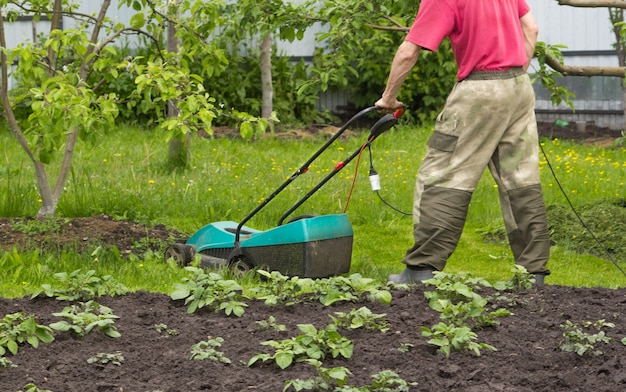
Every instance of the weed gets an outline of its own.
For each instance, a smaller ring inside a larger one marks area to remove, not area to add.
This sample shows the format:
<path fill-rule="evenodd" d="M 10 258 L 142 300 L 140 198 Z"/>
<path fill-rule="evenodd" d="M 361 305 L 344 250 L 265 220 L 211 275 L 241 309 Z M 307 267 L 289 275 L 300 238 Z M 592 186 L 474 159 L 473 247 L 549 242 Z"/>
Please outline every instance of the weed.
<path fill-rule="evenodd" d="M 225 357 L 223 352 L 216 350 L 219 349 L 224 341 L 224 339 L 220 337 L 210 337 L 209 335 L 208 340 L 199 342 L 193 345 L 191 349 L 191 359 L 196 360 L 204 360 L 206 359 L 222 363 L 229 364 L 232 362 L 229 358 Z"/>
<path fill-rule="evenodd" d="M 53 287 L 51 284 L 43 284 L 40 290 L 32 294 L 31 299 L 43 294 L 49 297 L 56 297 L 57 300 L 74 301 L 85 301 L 106 295 L 113 296 L 120 295 L 124 295 L 128 292 L 127 288 L 109 275 L 98 277 L 95 270 L 90 270 L 84 273 L 80 269 L 74 271 L 69 274 L 62 272 L 54 274 L 54 278 L 58 281 L 58 286 Z"/>
<path fill-rule="evenodd" d="M 95 363 L 104 365 L 109 364 L 120 366 L 125 360 L 125 358 L 120 351 L 113 353 L 99 353 L 94 356 L 89 358 L 87 361 L 90 365 Z"/>
<path fill-rule="evenodd" d="M 3 357 L 7 351 L 14 355 L 17 354 L 19 345 L 26 342 L 36 349 L 40 342 L 48 343 L 54 340 L 53 332 L 51 328 L 37 324 L 33 315 L 27 317 L 23 312 L 5 315 L 0 321 L 0 357 Z"/>
<path fill-rule="evenodd" d="M 93 300 L 64 308 L 62 312 L 54 313 L 53 316 L 67 318 L 70 321 L 62 321 L 51 324 L 50 328 L 63 332 L 72 331 L 80 338 L 84 337 L 96 328 L 102 333 L 110 337 L 115 338 L 121 336 L 114 324 L 119 317 L 113 314 L 110 308 L 99 304 Z"/>
<path fill-rule="evenodd" d="M 241 294 L 242 288 L 238 283 L 233 280 L 226 280 L 220 274 L 213 272 L 207 273 L 201 268 L 189 266 L 184 269 L 190 272 L 191 276 L 183 278 L 183 282 L 175 285 L 175 291 L 169 296 L 174 300 L 178 300 L 185 299 L 185 304 L 188 305 L 187 312 L 192 313 L 206 306 L 216 312 L 224 311 L 227 316 L 233 314 L 238 317 L 244 315 L 246 304 L 240 300 L 246 298 Z"/>
<path fill-rule="evenodd" d="M 613 328 L 615 324 L 605 322 L 605 320 L 599 320 L 593 323 L 588 321 L 582 323 L 582 328 L 595 328 L 598 332 L 594 334 L 590 334 L 583 331 L 580 327 L 568 320 L 564 324 L 560 325 L 564 331 L 563 335 L 564 339 L 559 345 L 560 349 L 567 352 L 575 352 L 580 356 L 598 356 L 604 353 L 594 346 L 598 343 L 609 343 L 614 340 L 607 336 L 601 329 L 605 327 Z"/>
<path fill-rule="evenodd" d="M 50 218 L 46 218 L 41 220 L 37 219 L 26 219 L 21 221 L 17 221 L 13 222 L 12 226 L 14 230 L 21 232 L 25 234 L 30 235 L 53 233 L 58 232 L 62 225 L 63 225 L 64 221 L 60 219 Z"/>

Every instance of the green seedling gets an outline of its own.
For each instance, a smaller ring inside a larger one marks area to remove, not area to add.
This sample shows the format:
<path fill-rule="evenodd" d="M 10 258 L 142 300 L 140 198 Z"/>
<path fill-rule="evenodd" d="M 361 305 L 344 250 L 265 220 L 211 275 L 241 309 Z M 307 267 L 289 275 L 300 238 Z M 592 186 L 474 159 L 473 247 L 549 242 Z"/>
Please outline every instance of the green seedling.
<path fill-rule="evenodd" d="M 47 218 L 41 220 L 39 219 L 33 219 L 17 220 L 12 223 L 13 229 L 28 235 L 36 235 L 50 233 L 55 233 L 59 231 L 61 227 L 64 223 L 64 220 L 47 217 Z"/>
<path fill-rule="evenodd" d="M 5 368 L 16 368 L 17 366 L 12 361 L 5 357 L 1 356 L 0 357 L 0 367 Z"/>
<path fill-rule="evenodd" d="M 113 314 L 111 309 L 94 301 L 90 301 L 82 303 L 64 308 L 62 312 L 52 314 L 55 316 L 64 318 L 70 321 L 60 321 L 50 325 L 51 328 L 63 332 L 72 331 L 80 338 L 84 337 L 96 328 L 102 333 L 112 338 L 116 338 L 121 336 L 114 324 L 119 317 Z"/>
<path fill-rule="evenodd" d="M 162 323 L 160 324 L 155 324 L 154 327 L 157 332 L 161 334 L 165 334 L 168 336 L 174 336 L 178 335 L 178 331 L 175 329 L 169 329 L 167 325 Z"/>
<path fill-rule="evenodd" d="M 358 301 L 364 296 L 368 301 L 386 304 L 390 303 L 392 298 L 391 293 L 380 285 L 377 281 L 371 278 L 365 278 L 358 274 L 352 274 L 349 277 L 339 276 L 317 280 L 316 288 L 319 293 L 319 299 L 321 303 L 327 306 L 337 302 L 344 301 L 354 302 Z"/>
<path fill-rule="evenodd" d="M 94 356 L 89 358 L 87 361 L 90 365 L 95 363 L 104 365 L 109 364 L 120 366 L 125 360 L 125 358 L 120 351 L 113 353 L 99 353 Z"/>
<path fill-rule="evenodd" d="M 301 278 L 296 276 L 290 277 L 284 275 L 277 271 L 270 272 L 263 270 L 256 271 L 262 278 L 260 284 L 250 290 L 254 297 L 264 301 L 266 305 L 271 306 L 279 305 L 288 306 L 296 304 L 304 301 L 303 295 L 309 292 L 314 283 L 313 279 L 307 278 Z"/>
<path fill-rule="evenodd" d="M 50 390 L 46 389 L 42 389 L 38 387 L 34 384 L 33 383 L 29 383 L 24 386 L 24 391 L 21 390 L 17 392 L 53 392 Z"/>
<path fill-rule="evenodd" d="M 440 318 L 457 326 L 468 326 L 474 328 L 480 328 L 499 324 L 498 318 L 512 315 L 511 311 L 501 308 L 491 312 L 487 309 L 489 301 L 476 292 L 483 287 L 490 287 L 489 283 L 481 279 L 470 278 L 468 274 L 447 274 L 436 271 L 434 279 L 426 280 L 426 284 L 434 286 L 435 290 L 424 292 L 425 297 L 429 300 L 429 306 L 434 310 L 440 313 Z"/>
<path fill-rule="evenodd" d="M 408 343 L 401 343 L 399 348 L 398 349 L 399 352 L 405 353 L 409 352 L 414 346 L 414 344 Z"/>
<path fill-rule="evenodd" d="M 535 277 L 527 271 L 525 267 L 516 264 L 512 270 L 514 276 L 509 280 L 495 283 L 493 287 L 498 290 L 506 290 L 516 292 L 521 292 L 530 290 L 533 286 Z"/>
<path fill-rule="evenodd" d="M 410 383 L 401 378 L 398 374 L 390 370 L 384 370 L 372 376 L 373 380 L 370 386 L 362 387 L 365 389 L 355 389 L 354 391 L 388 392 L 409 392 L 411 386 L 417 385 L 417 383 Z M 337 392 L 348 392 L 348 390 L 339 389 Z"/>
<path fill-rule="evenodd" d="M 267 320 L 261 320 L 256 322 L 262 330 L 272 330 L 280 332 L 286 331 L 286 326 L 283 324 L 278 324 L 274 316 L 269 316 Z"/>
<path fill-rule="evenodd" d="M 128 288 L 113 278 L 109 275 L 101 277 L 96 276 L 95 270 L 90 270 L 84 273 L 79 269 L 68 274 L 64 272 L 54 274 L 53 276 L 57 281 L 57 285 L 43 284 L 40 290 L 34 293 L 30 298 L 34 298 L 42 294 L 51 297 L 56 297 L 57 300 L 72 301 L 85 301 L 106 295 L 109 296 L 124 295 L 128 292 Z"/>
<path fill-rule="evenodd" d="M 481 354 L 480 349 L 487 349 L 496 351 L 496 348 L 484 343 L 476 343 L 477 335 L 469 327 L 465 326 L 460 327 L 455 325 L 439 322 L 430 329 L 426 327 L 419 327 L 422 331 L 422 336 L 430 338 L 427 342 L 438 347 L 437 352 L 442 353 L 448 358 L 452 350 L 459 351 L 473 351 L 478 357 Z"/>
<path fill-rule="evenodd" d="M 323 329 L 317 330 L 312 324 L 299 324 L 298 327 L 303 334 L 297 336 L 290 339 L 276 341 L 272 340 L 263 342 L 260 344 L 274 348 L 274 354 L 259 354 L 255 355 L 249 360 L 247 365 L 251 366 L 259 361 L 265 362 L 272 359 L 282 370 L 288 367 L 295 361 L 300 362 L 311 359 L 320 361 L 330 354 L 333 358 L 341 356 L 347 359 L 351 357 L 353 352 L 353 343 L 338 333 L 336 324 L 329 324 Z"/>
<path fill-rule="evenodd" d="M 223 352 L 216 350 L 219 349 L 224 341 L 224 339 L 220 337 L 208 337 L 208 340 L 199 342 L 193 345 L 191 349 L 191 359 L 196 360 L 210 360 L 227 364 L 231 364 L 231 360 L 224 356 Z"/>
<path fill-rule="evenodd" d="M 27 316 L 22 312 L 9 314 L 0 319 L 0 357 L 2 357 L 8 352 L 14 355 L 17 354 L 19 345 L 23 343 L 29 343 L 32 347 L 37 348 L 40 342 L 48 343 L 54 340 L 53 332 L 51 328 L 37 324 L 33 315 Z"/>
<path fill-rule="evenodd" d="M 346 384 L 351 373 L 348 368 L 342 367 L 326 368 L 322 366 L 322 362 L 316 360 L 311 359 L 304 361 L 315 367 L 317 372 L 317 377 L 306 379 L 297 379 L 285 381 L 284 384 L 283 392 L 289 391 L 291 389 L 298 391 L 324 391 L 339 390 L 333 386 L 343 387 Z"/>
<path fill-rule="evenodd" d="M 242 316 L 245 311 L 246 304 L 241 300 L 247 298 L 241 294 L 242 288 L 238 283 L 233 280 L 224 279 L 220 274 L 213 272 L 207 273 L 202 269 L 197 267 L 189 266 L 184 269 L 191 273 L 191 277 L 183 278 L 183 283 L 175 284 L 175 291 L 169 296 L 174 300 L 180 300 L 185 299 L 185 304 L 188 305 L 187 312 L 191 314 L 204 307 L 214 310 L 215 312 L 224 311 L 227 316 L 233 314 L 238 317 Z"/>
<path fill-rule="evenodd" d="M 353 309 L 350 313 L 340 312 L 335 312 L 336 317 L 330 316 L 339 328 L 354 329 L 363 328 L 369 330 L 378 330 L 383 333 L 389 331 L 389 323 L 385 318 L 386 314 L 373 314 L 370 309 L 366 307 L 362 307 L 357 310 Z"/>
<path fill-rule="evenodd" d="M 603 351 L 596 349 L 595 345 L 599 343 L 609 343 L 614 340 L 606 335 L 601 329 L 605 327 L 610 328 L 614 327 L 614 323 L 609 323 L 604 320 L 599 320 L 595 322 L 583 322 L 581 327 L 568 320 L 564 324 L 560 325 L 564 330 L 563 334 L 564 338 L 560 343 L 559 348 L 564 351 L 571 352 L 575 352 L 580 356 L 598 356 L 603 354 Z M 582 328 L 595 328 L 598 332 L 594 334 L 584 332 Z"/>
<path fill-rule="evenodd" d="M 364 385 L 359 387 L 347 385 L 348 377 L 352 374 L 346 367 L 337 367 L 328 369 L 321 366 L 320 361 L 314 361 L 319 363 L 315 366 L 317 370 L 318 376 L 310 379 L 300 379 L 290 380 L 285 382 L 283 392 L 289 391 L 291 387 L 296 391 L 301 391 L 305 390 L 316 391 L 351 392 L 409 392 L 411 386 L 417 385 L 417 383 L 410 383 L 400 378 L 398 374 L 389 370 L 384 370 L 371 376 L 373 380 L 370 385 Z"/>

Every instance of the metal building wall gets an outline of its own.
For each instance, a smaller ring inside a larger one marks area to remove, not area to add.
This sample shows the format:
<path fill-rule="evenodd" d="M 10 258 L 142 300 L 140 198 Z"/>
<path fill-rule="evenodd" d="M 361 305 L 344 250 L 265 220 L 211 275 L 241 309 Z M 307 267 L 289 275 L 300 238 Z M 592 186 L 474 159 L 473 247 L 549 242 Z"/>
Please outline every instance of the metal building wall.
<path fill-rule="evenodd" d="M 609 18 L 608 8 L 584 8 L 559 5 L 557 0 L 527 0 L 540 29 L 539 40 L 551 44 L 562 44 L 566 46 L 563 51 L 565 65 L 594 66 L 618 66 L 618 60 L 613 47 L 615 40 Z M 584 121 L 616 129 L 623 129 L 623 98 L 621 78 L 611 77 L 581 77 L 570 76 L 560 79 L 559 83 L 568 87 L 577 96 L 573 101 L 576 110 L 574 114 L 565 103 L 555 107 L 551 103 L 549 94 L 538 82 L 535 86 L 537 101 L 536 108 L 538 121 L 554 121 L 558 119 L 569 121 Z"/>

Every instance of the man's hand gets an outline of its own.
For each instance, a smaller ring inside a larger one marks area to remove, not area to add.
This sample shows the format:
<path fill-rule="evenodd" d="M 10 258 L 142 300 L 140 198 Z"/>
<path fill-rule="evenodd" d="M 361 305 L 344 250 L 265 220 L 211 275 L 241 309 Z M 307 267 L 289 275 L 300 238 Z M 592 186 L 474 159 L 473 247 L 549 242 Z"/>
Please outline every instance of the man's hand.
<path fill-rule="evenodd" d="M 376 107 L 385 112 L 393 112 L 399 108 L 406 107 L 403 103 L 394 98 L 383 97 L 377 101 L 374 105 Z"/>

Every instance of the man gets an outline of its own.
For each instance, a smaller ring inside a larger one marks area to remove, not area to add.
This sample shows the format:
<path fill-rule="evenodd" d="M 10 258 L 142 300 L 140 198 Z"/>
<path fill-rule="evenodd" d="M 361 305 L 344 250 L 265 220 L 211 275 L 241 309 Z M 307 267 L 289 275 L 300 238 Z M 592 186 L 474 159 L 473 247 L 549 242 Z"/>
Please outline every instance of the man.
<path fill-rule="evenodd" d="M 449 36 L 458 68 L 457 81 L 436 121 L 435 129 L 428 142 L 428 150 L 419 170 L 416 184 L 413 214 L 415 244 L 404 257 L 405 269 L 400 275 L 390 275 L 388 280 L 397 283 L 416 283 L 431 278 L 435 270 L 441 271 L 457 245 L 462 232 L 472 194 L 486 166 L 498 185 L 501 208 L 510 246 L 516 262 L 534 275 L 536 285 L 543 286 L 544 276 L 550 273 L 546 266 L 549 255 L 550 241 L 539 174 L 537 126 L 534 111 L 534 92 L 527 71 L 537 41 L 538 29 L 526 0 L 422 0 L 414 24 L 394 57 L 385 91 L 375 105 L 381 109 L 392 110 L 403 105 L 396 97 L 402 84 L 417 61 L 420 49 L 435 51 L 442 40 Z"/>

